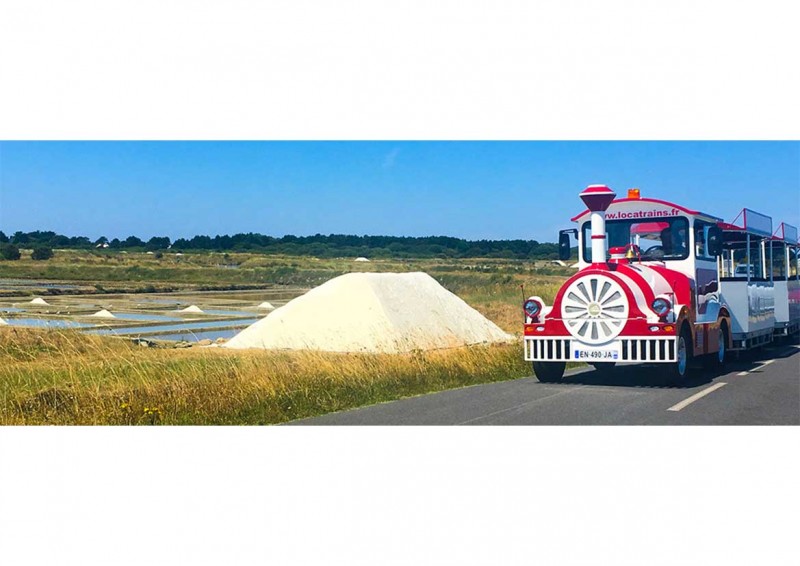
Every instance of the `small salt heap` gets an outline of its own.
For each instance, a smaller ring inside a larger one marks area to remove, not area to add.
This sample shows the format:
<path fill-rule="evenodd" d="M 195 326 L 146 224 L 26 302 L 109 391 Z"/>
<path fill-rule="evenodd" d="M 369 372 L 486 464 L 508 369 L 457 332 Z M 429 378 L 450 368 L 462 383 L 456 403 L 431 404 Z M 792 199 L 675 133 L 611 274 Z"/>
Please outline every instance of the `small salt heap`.
<path fill-rule="evenodd" d="M 196 305 L 192 305 L 190 306 L 185 308 L 180 311 L 180 312 L 190 314 L 204 314 L 204 311 L 197 306 Z"/>
<path fill-rule="evenodd" d="M 113 319 L 117 318 L 114 314 L 109 311 L 105 309 L 103 309 L 89 316 L 97 318 L 109 319 Z"/>

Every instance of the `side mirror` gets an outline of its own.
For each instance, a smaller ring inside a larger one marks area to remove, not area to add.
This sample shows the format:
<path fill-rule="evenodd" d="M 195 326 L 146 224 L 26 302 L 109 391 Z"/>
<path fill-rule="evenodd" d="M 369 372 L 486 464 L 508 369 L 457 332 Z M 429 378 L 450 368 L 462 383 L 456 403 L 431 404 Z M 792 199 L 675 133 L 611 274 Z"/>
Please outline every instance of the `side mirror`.
<path fill-rule="evenodd" d="M 722 255 L 723 234 L 721 229 L 716 226 L 709 227 L 707 238 L 707 249 L 709 254 L 715 257 Z"/>
<path fill-rule="evenodd" d="M 569 260 L 571 255 L 571 241 L 570 236 L 571 230 L 564 230 L 559 233 L 559 242 L 558 246 L 559 260 L 564 261 Z"/>

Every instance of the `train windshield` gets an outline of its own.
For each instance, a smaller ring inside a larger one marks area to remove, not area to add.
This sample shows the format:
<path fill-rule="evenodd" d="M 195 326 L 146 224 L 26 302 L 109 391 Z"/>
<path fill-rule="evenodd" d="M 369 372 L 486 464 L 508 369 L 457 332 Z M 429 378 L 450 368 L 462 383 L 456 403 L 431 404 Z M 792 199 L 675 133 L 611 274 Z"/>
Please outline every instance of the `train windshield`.
<path fill-rule="evenodd" d="M 606 222 L 606 227 L 608 242 L 608 249 L 627 246 L 631 249 L 635 257 L 644 261 L 669 261 L 686 259 L 689 255 L 690 244 L 689 239 L 689 224 L 688 219 L 681 217 L 675 217 L 648 221 L 634 220 L 614 220 Z M 584 262 L 591 263 L 591 229 L 590 222 L 586 222 L 582 225 L 583 253 Z"/>

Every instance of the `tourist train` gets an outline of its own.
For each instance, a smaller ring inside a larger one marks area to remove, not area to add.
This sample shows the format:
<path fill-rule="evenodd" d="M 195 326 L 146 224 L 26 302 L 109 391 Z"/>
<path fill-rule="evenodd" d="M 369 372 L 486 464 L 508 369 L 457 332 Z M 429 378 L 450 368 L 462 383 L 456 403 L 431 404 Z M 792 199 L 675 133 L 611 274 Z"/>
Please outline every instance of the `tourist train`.
<path fill-rule="evenodd" d="M 560 231 L 559 254 L 562 260 L 570 258 L 573 238 L 578 239 L 578 272 L 563 284 L 550 307 L 537 295 L 524 300 L 524 337 L 525 357 L 541 382 L 561 381 L 567 362 L 585 362 L 607 372 L 617 364 L 644 363 L 660 364 L 670 379 L 678 382 L 687 376 L 693 359 L 702 360 L 706 366 L 723 366 L 731 353 L 753 348 L 797 332 L 800 325 L 800 252 L 797 229 L 783 222 L 773 231 L 772 218 L 745 208 L 732 222 L 670 202 L 642 197 L 638 189 L 630 189 L 626 198 L 616 199 L 616 194 L 606 185 L 590 185 L 579 195 L 588 209 L 571 219 L 578 228 Z"/>

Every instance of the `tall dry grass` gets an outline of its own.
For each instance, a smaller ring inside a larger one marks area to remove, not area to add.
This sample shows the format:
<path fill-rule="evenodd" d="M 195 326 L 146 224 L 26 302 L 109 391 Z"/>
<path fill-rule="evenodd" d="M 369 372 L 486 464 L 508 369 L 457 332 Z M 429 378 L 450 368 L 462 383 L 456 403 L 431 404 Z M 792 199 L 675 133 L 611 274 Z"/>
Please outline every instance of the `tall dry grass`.
<path fill-rule="evenodd" d="M 182 424 L 205 425 L 272 424 L 419 394 L 480 383 L 512 379 L 531 374 L 529 366 L 522 360 L 520 344 L 471 347 L 403 355 L 337 354 L 310 352 L 229 351 L 216 349 L 145 349 L 119 339 L 91 336 L 72 331 L 59 332 L 12 329 L 0 329 L 0 424 Z"/>

